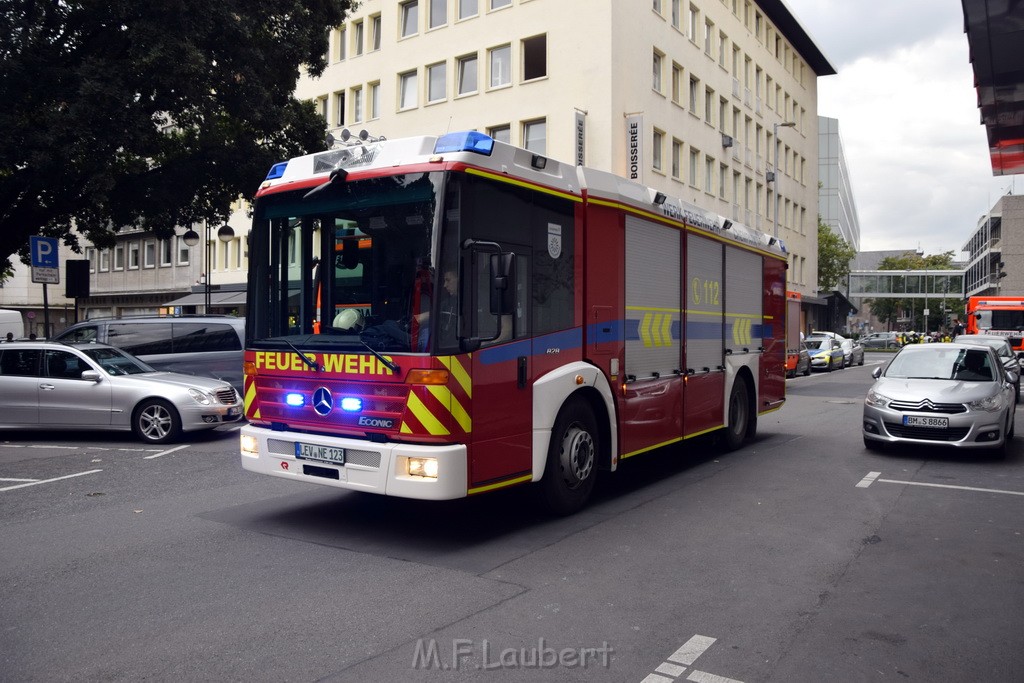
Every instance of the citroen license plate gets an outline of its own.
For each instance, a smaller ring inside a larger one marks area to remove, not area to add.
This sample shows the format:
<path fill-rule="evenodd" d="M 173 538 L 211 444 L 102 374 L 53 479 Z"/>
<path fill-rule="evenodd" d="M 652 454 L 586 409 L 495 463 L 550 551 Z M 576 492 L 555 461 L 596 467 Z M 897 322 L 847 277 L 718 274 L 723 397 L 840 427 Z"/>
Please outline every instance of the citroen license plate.
<path fill-rule="evenodd" d="M 948 428 L 948 417 L 942 417 L 920 416 L 905 415 L 903 418 L 903 425 L 911 427 L 939 428 L 943 429 Z"/>
<path fill-rule="evenodd" d="M 341 448 L 295 442 L 295 456 L 300 459 L 324 462 L 341 465 L 345 464 L 345 450 Z"/>

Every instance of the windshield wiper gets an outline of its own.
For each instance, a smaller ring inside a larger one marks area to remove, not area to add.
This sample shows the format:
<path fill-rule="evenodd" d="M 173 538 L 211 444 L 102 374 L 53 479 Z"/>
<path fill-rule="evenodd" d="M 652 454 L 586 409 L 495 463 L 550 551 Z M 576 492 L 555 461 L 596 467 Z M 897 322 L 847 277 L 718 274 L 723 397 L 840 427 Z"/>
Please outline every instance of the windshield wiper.
<path fill-rule="evenodd" d="M 400 371 L 400 366 L 396 363 L 386 358 L 360 338 L 360 343 L 368 350 L 383 364 L 392 372 L 396 374 Z"/>
<path fill-rule="evenodd" d="M 319 372 L 321 369 L 314 360 L 311 359 L 303 353 L 300 349 L 287 339 L 282 339 L 292 350 L 296 352 L 304 363 L 315 371 Z"/>

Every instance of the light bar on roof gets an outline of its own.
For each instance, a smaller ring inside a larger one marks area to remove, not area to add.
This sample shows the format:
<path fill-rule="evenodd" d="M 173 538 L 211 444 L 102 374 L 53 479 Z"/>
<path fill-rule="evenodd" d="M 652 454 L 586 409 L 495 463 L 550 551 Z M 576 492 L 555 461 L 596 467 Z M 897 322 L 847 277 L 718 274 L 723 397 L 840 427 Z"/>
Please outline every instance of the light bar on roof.
<path fill-rule="evenodd" d="M 450 133 L 438 138 L 433 153 L 438 154 L 454 152 L 467 151 L 489 156 L 493 152 L 494 139 L 482 133 L 474 131 L 466 131 L 462 132 Z"/>

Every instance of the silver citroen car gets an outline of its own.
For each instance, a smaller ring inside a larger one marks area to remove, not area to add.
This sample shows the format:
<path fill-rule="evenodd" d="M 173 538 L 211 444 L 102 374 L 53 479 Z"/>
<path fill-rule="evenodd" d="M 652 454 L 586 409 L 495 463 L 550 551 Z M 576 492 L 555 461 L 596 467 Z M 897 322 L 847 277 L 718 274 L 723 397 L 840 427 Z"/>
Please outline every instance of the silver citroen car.
<path fill-rule="evenodd" d="M 988 346 L 951 343 L 907 345 L 900 350 L 885 369 L 877 368 L 872 375 L 877 379 L 867 394 L 863 413 L 863 438 L 866 449 L 877 450 L 888 444 L 903 443 L 935 445 L 939 444 L 968 449 L 989 449 L 1001 453 L 1014 432 L 1015 390 L 1016 374 L 1005 369 L 996 352 Z"/>
<path fill-rule="evenodd" d="M 63 429 L 132 430 L 141 441 L 154 444 L 168 443 L 179 438 L 182 432 L 209 429 L 242 419 L 242 403 L 235 389 L 227 382 L 205 377 L 157 371 L 131 355 L 112 346 L 96 343 L 65 343 L 50 341 L 0 343 L 0 429 Z"/>

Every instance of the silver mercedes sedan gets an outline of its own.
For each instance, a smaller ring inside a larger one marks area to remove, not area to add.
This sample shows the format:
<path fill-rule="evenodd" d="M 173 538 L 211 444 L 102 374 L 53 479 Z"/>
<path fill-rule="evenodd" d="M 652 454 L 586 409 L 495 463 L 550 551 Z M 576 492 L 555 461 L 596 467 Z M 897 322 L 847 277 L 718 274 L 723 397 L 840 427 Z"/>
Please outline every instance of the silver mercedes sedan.
<path fill-rule="evenodd" d="M 938 444 L 970 449 L 990 449 L 999 453 L 1005 452 L 1006 441 L 1014 434 L 1015 390 L 1016 374 L 1005 369 L 997 355 L 990 347 L 955 343 L 907 345 L 900 350 L 885 369 L 877 368 L 873 375 L 877 380 L 867 393 L 863 414 L 863 440 L 866 448 L 877 451 L 887 444 L 904 443 L 933 445 Z"/>
<path fill-rule="evenodd" d="M 97 343 L 65 343 L 49 341 L 0 343 L 0 429 L 67 429 L 130 430 L 142 441 L 153 444 L 167 443 L 180 438 L 182 432 L 209 429 L 242 419 L 242 403 L 235 389 L 229 383 L 206 377 L 157 371 L 136 358 L 114 347 Z"/>

